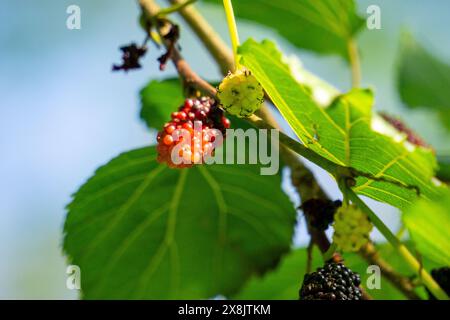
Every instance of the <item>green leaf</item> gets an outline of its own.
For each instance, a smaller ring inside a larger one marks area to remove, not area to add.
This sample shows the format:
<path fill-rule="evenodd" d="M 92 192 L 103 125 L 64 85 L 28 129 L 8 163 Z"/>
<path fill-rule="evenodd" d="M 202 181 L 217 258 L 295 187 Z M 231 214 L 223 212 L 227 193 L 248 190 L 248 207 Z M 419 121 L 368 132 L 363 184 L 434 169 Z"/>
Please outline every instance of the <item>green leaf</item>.
<path fill-rule="evenodd" d="M 449 232 L 450 228 L 450 191 L 448 191 L 440 197 L 432 201 L 420 200 L 413 205 L 403 213 L 403 220 L 415 244 L 416 248 L 422 255 L 443 266 L 450 266 L 450 236 Z"/>
<path fill-rule="evenodd" d="M 290 42 L 300 48 L 310 50 L 323 54 L 338 54 L 348 60 L 348 55 L 347 50 L 348 40 L 352 38 L 361 29 L 364 24 L 365 20 L 357 14 L 354 0 L 276 0 L 240 0 L 233 2 L 235 14 L 238 18 L 253 21 L 273 29 Z M 223 5 L 221 0 L 207 0 L 207 2 Z"/>
<path fill-rule="evenodd" d="M 282 260 L 277 268 L 273 271 L 268 273 L 262 277 L 253 277 L 238 294 L 232 296 L 233 299 L 244 300 L 297 300 L 301 283 L 306 272 L 307 254 L 306 249 L 302 248 L 293 251 Z M 314 269 L 318 267 L 322 264 L 322 257 L 320 251 L 314 248 L 312 265 Z"/>
<path fill-rule="evenodd" d="M 441 61 L 430 53 L 421 45 L 408 33 L 404 33 L 402 37 L 398 69 L 398 89 L 402 100 L 408 107 L 428 107 L 440 111 L 450 112 L 450 90 L 448 90 L 450 83 L 450 65 Z"/>
<path fill-rule="evenodd" d="M 178 107 L 183 104 L 184 98 L 180 81 L 176 78 L 159 81 L 155 80 L 150 81 L 140 92 L 141 104 L 140 116 L 149 128 L 160 130 L 166 122 L 170 120 L 171 112 Z"/>
<path fill-rule="evenodd" d="M 373 178 L 361 177 L 357 179 L 356 192 L 403 209 L 417 199 L 417 188 L 426 199 L 439 193 L 438 187 L 432 183 L 436 162 L 433 152 L 428 149 L 414 146 L 406 141 L 406 136 L 398 135 L 395 139 L 384 133 L 385 129 L 372 117 L 373 96 L 371 90 L 353 90 L 347 94 L 338 96 L 328 109 L 319 107 L 308 90 L 293 77 L 288 67 L 279 56 L 273 53 L 273 44 L 267 41 L 258 43 L 250 39 L 238 49 L 242 59 L 242 64 L 249 68 L 262 85 L 268 95 L 304 145 L 322 156 L 340 165 L 354 168 L 367 174 Z"/>
<path fill-rule="evenodd" d="M 233 299 L 251 300 L 256 299 L 279 300 L 277 299 L 297 300 L 299 291 L 306 271 L 307 255 L 305 247 L 293 251 L 282 260 L 277 269 L 261 277 L 253 277 L 239 293 L 233 296 Z M 367 272 L 368 263 L 356 253 L 344 254 L 345 261 L 345 265 L 355 272 L 357 272 L 361 275 L 362 285 L 371 296 L 376 299 L 395 300 L 402 299 L 406 299 L 404 295 L 385 278 L 382 272 L 381 289 L 368 289 L 366 285 L 367 278 L 372 274 Z M 393 268 L 401 273 L 408 268 L 401 257 L 397 255 L 394 249 L 388 244 L 378 245 L 379 254 L 390 263 Z M 322 256 L 316 248 L 313 252 L 312 271 L 323 265 Z M 424 291 L 417 287 L 417 293 L 425 298 Z M 411 274 L 402 274 L 407 277 Z M 430 263 L 425 261 L 428 267 Z"/>
<path fill-rule="evenodd" d="M 258 165 L 206 165 L 180 170 L 170 169 L 156 161 L 156 151 L 153 146 L 124 153 L 100 168 L 77 192 L 69 206 L 64 228 L 64 250 L 72 264 L 78 265 L 82 272 L 82 292 L 85 299 L 204 299 L 220 294 L 228 295 L 234 293 L 253 274 L 262 273 L 276 265 L 281 255 L 289 250 L 296 217 L 295 211 L 287 196 L 281 190 L 281 178 L 277 176 L 260 176 Z"/>

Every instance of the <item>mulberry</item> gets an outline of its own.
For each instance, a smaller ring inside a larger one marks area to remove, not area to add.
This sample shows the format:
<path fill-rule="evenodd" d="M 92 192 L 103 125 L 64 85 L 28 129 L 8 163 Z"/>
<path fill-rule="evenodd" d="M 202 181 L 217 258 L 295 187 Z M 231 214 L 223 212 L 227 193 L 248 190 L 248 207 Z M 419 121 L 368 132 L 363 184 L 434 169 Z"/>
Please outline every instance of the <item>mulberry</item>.
<path fill-rule="evenodd" d="M 310 225 L 318 230 L 325 231 L 333 221 L 333 218 L 336 211 L 343 203 L 339 200 L 333 201 L 331 200 L 315 199 L 311 199 L 304 202 L 300 207 L 303 211 L 306 217 L 308 216 Z"/>
<path fill-rule="evenodd" d="M 333 241 L 338 247 L 340 249 L 345 252 L 351 252 L 358 251 L 362 246 L 368 242 L 370 233 L 373 227 L 366 214 L 357 207 L 353 205 L 350 205 L 339 208 L 335 214 L 333 227 L 334 227 Z"/>
<path fill-rule="evenodd" d="M 158 133 L 157 140 L 158 162 L 165 163 L 172 168 L 179 168 L 190 167 L 194 164 L 200 164 L 208 156 L 213 154 L 214 150 L 214 142 L 218 134 L 224 134 L 226 129 L 230 128 L 230 121 L 223 115 L 223 111 L 219 108 L 214 100 L 207 97 L 203 97 L 199 99 L 186 99 L 184 105 L 181 106 L 177 112 L 173 112 L 171 116 L 172 120 L 165 124 L 163 130 Z"/>
<path fill-rule="evenodd" d="M 234 73 L 229 73 L 224 79 L 219 86 L 217 96 L 223 109 L 233 115 L 240 117 L 247 117 L 254 113 L 262 104 L 264 95 L 263 90 L 261 85 L 252 74 L 248 70 L 244 69 L 245 70 L 239 70 Z"/>
<path fill-rule="evenodd" d="M 310 274 L 305 275 L 303 283 L 299 293 L 301 300 L 360 300 L 362 297 L 362 293 L 359 287 L 361 280 L 359 274 L 353 272 L 342 264 L 341 263 L 327 262 L 323 268 L 318 268 L 317 271 Z"/>

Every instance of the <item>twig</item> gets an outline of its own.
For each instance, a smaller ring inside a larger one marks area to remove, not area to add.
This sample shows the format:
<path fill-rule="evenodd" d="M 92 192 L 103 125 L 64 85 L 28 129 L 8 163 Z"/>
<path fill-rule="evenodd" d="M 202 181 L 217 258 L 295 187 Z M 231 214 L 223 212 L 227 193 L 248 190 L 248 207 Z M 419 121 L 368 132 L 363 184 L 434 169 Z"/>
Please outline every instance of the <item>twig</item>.
<path fill-rule="evenodd" d="M 416 294 L 415 290 L 415 286 L 409 278 L 405 277 L 394 270 L 391 265 L 386 262 L 379 254 L 375 247 L 372 243 L 367 243 L 359 252 L 360 255 L 367 260 L 370 264 L 379 266 L 382 271 L 382 275 L 385 277 L 408 298 L 414 300 L 420 300 L 421 298 Z"/>
<path fill-rule="evenodd" d="M 213 87 L 206 81 L 199 77 L 197 73 L 192 70 L 188 63 L 184 60 L 179 51 L 175 46 L 173 46 L 161 37 L 161 38 L 165 47 L 171 49 L 170 57 L 173 63 L 185 86 L 191 87 L 211 96 L 215 96 L 217 90 Z M 149 17 L 155 17 L 159 14 L 160 10 L 159 6 L 155 2 L 151 0 L 140 0 L 139 2 L 141 6 L 145 11 Z M 159 26 L 157 26 L 158 32 L 161 36 L 161 31 Z"/>
<path fill-rule="evenodd" d="M 220 67 L 222 74 L 226 75 L 229 71 L 234 69 L 233 55 L 231 51 L 211 26 L 197 10 L 192 6 L 188 6 L 181 9 L 179 12 L 183 18 L 194 32 L 202 41 L 202 42 L 206 47 L 209 52 Z M 167 0 L 172 4 L 179 4 L 183 1 L 177 0 Z"/>

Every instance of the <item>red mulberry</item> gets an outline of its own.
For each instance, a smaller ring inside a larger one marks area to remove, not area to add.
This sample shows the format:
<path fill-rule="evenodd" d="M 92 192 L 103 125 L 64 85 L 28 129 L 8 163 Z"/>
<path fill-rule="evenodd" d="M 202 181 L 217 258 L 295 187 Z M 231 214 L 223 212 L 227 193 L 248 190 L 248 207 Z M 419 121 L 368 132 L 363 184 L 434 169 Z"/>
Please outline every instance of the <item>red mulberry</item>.
<path fill-rule="evenodd" d="M 172 120 L 165 124 L 163 130 L 158 133 L 157 140 L 158 161 L 161 163 L 167 163 L 168 167 L 179 168 L 190 167 L 195 164 L 203 163 L 205 157 L 213 154 L 214 150 L 214 142 L 219 143 L 221 141 L 216 141 L 217 137 L 224 134 L 226 129 L 230 128 L 230 121 L 223 115 L 223 111 L 219 108 L 213 99 L 207 97 L 203 97 L 199 99 L 186 99 L 184 105 L 171 115 Z"/>

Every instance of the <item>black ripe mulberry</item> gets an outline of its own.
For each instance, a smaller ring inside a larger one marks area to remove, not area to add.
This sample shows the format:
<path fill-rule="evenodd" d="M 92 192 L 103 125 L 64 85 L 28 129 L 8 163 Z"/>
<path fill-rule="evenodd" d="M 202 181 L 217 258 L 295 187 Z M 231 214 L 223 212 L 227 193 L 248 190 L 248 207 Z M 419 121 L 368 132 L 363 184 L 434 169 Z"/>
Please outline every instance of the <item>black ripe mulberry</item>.
<path fill-rule="evenodd" d="M 450 267 L 441 267 L 443 268 L 435 269 L 431 270 L 431 275 L 433 278 L 439 285 L 447 294 L 448 295 L 450 295 Z M 430 300 L 434 300 L 436 299 L 427 289 L 429 296 Z"/>
<path fill-rule="evenodd" d="M 317 199 L 313 198 L 306 201 L 300 206 L 304 213 L 308 218 L 309 223 L 312 227 L 322 231 L 325 231 L 333 221 L 334 215 L 336 211 L 343 203 L 339 200 L 334 201 L 330 200 Z"/>
<path fill-rule="evenodd" d="M 361 282 L 359 274 L 353 272 L 342 264 L 341 263 L 327 262 L 325 266 L 310 274 L 306 274 L 300 291 L 300 300 L 361 300 L 362 296 L 361 290 L 359 286 Z"/>

